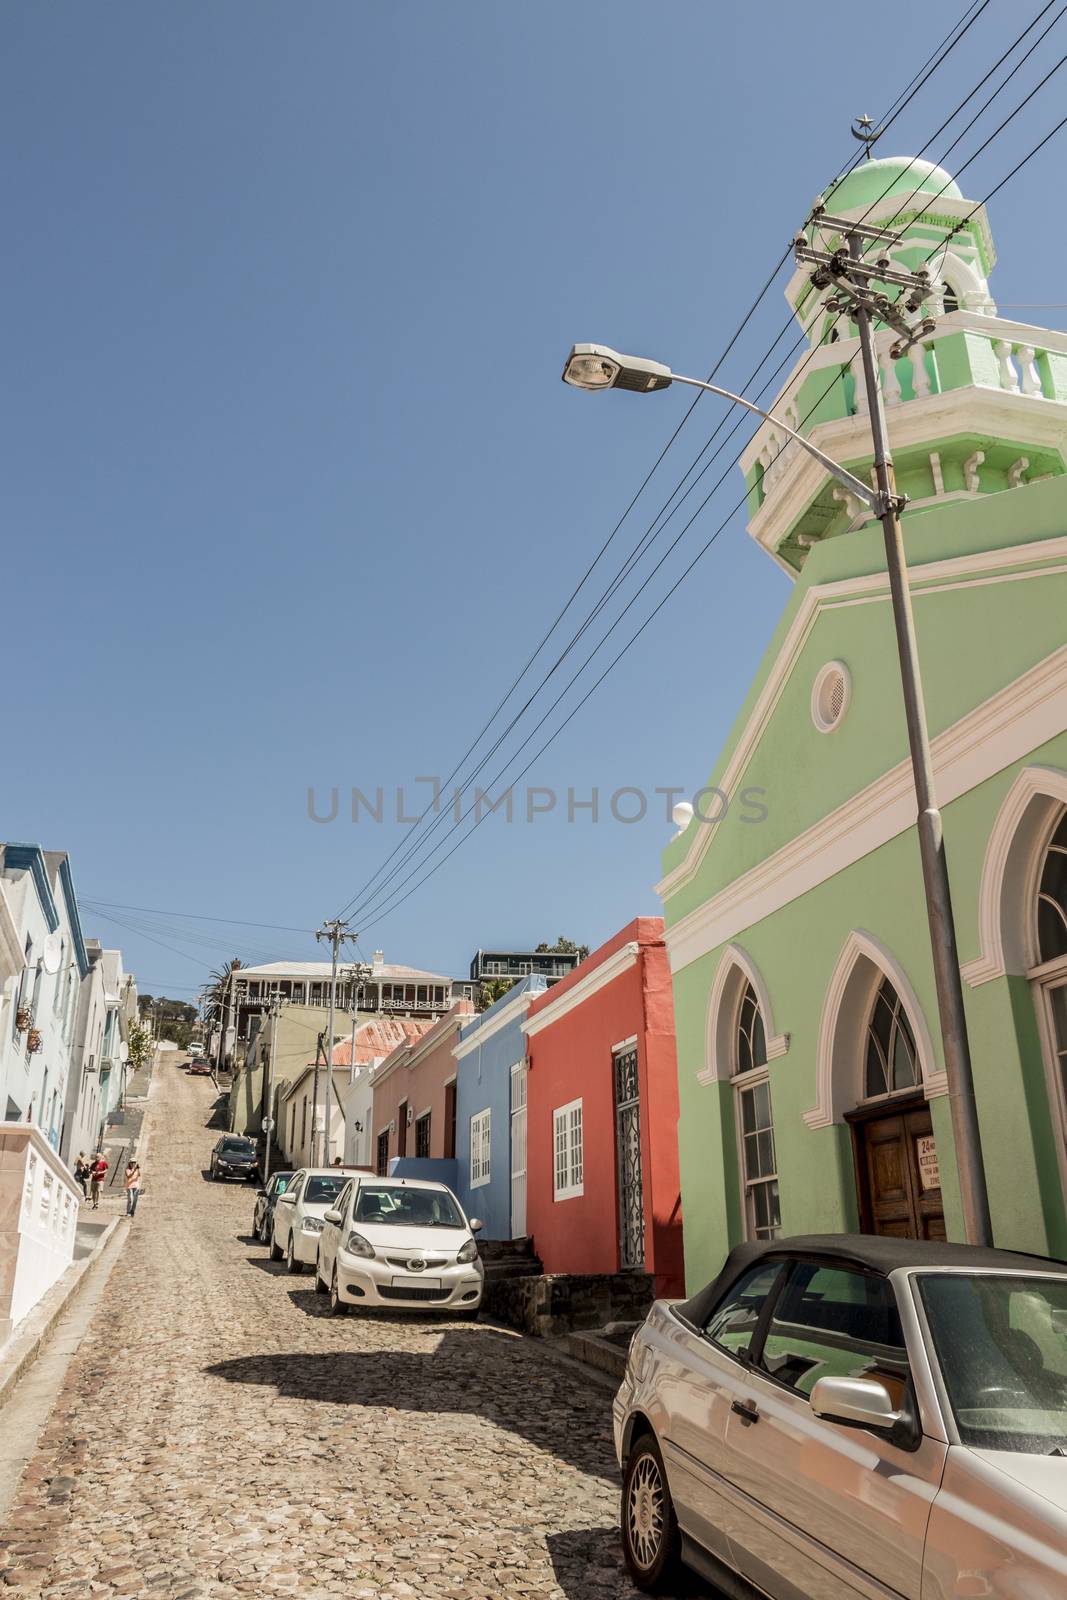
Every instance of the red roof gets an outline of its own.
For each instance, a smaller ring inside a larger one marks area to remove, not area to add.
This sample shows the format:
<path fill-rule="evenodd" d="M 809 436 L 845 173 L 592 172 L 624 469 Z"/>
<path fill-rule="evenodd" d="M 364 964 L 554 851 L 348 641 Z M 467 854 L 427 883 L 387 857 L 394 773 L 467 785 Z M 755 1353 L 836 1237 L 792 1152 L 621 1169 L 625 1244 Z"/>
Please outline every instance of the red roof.
<path fill-rule="evenodd" d="M 434 1024 L 433 1019 L 397 1018 L 382 1015 L 366 1019 L 357 1025 L 355 1036 L 355 1064 L 369 1064 L 388 1055 L 395 1047 L 416 1043 Z M 352 1040 L 350 1036 L 334 1045 L 331 1058 L 333 1066 L 352 1066 Z"/>

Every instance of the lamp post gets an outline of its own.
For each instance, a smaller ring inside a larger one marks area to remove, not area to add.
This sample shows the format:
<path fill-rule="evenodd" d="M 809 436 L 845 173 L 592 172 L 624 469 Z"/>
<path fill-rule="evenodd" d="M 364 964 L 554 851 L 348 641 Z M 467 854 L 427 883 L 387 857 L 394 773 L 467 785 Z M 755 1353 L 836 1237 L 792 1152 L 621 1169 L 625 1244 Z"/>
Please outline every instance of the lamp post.
<path fill-rule="evenodd" d="M 713 392 L 770 420 L 856 496 L 882 522 L 918 814 L 917 822 L 935 981 L 965 1230 L 969 1244 L 992 1245 L 993 1239 L 941 816 L 937 802 L 900 516 L 907 499 L 896 490 L 871 322 L 872 314 L 885 318 L 887 307 L 871 293 L 870 280 L 888 278 L 885 266 L 867 267 L 862 260 L 861 237 L 874 237 L 877 230 L 857 228 L 848 237 L 848 249 L 824 262 L 798 237 L 798 257 L 819 262 L 827 280 L 818 287 L 833 285 L 857 323 L 873 437 L 876 490 L 859 479 L 778 418 L 739 395 L 713 384 L 675 374 L 663 363 L 623 355 L 601 344 L 575 344 L 561 374 L 567 384 L 590 391 L 618 388 L 640 393 L 656 392 L 676 382 Z M 908 343 L 909 330 L 893 315 L 894 327 Z M 917 274 L 912 295 L 920 298 L 923 286 Z M 917 338 L 932 330 L 926 322 Z"/>

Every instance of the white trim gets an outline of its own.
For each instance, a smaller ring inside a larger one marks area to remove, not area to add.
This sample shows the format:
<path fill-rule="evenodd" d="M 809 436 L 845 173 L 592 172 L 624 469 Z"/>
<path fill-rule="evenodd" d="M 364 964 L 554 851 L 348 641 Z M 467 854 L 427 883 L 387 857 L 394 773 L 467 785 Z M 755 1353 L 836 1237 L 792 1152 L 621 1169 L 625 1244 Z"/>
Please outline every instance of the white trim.
<path fill-rule="evenodd" d="M 539 1008 L 535 1015 L 526 1018 L 522 1025 L 523 1032 L 529 1036 L 536 1034 L 559 1020 L 636 964 L 639 948 L 638 941 L 629 941 L 600 963 L 560 996 Z"/>
<path fill-rule="evenodd" d="M 890 601 L 888 575 L 883 569 L 865 575 L 810 587 L 802 597 L 766 679 L 717 785 L 729 796 L 737 789 L 784 691 L 786 684 L 822 610 L 845 603 Z M 1051 564 L 1067 564 L 1067 535 L 1051 539 L 932 562 L 911 569 L 910 585 L 913 595 L 920 595 L 933 585 L 955 584 L 969 588 L 980 575 L 1042 562 L 1042 572 L 1019 576 L 1046 576 Z M 655 888 L 664 901 L 693 879 L 718 831 L 696 821 L 690 825 L 693 836 L 685 858 L 665 875 Z"/>
<path fill-rule="evenodd" d="M 723 1038 L 723 1032 L 729 1010 L 731 1032 L 733 1023 L 732 1008 L 726 1005 L 733 996 L 727 994 L 734 986 L 730 982 L 737 975 L 751 984 L 758 1001 L 764 1026 L 767 1063 L 780 1057 L 788 1051 L 790 1035 L 783 1033 L 775 1035 L 770 998 L 763 978 L 752 959 L 739 945 L 730 944 L 722 952 L 706 1010 L 704 1067 L 697 1073 L 697 1081 L 703 1085 L 736 1077 L 733 1055 L 733 1040 Z M 751 1073 L 745 1073 L 746 1082 L 751 1080 Z"/>
<path fill-rule="evenodd" d="M 24 945 L 9 902 L 2 880 L 0 880 L 0 989 L 9 980 L 20 976 L 25 965 Z"/>
<path fill-rule="evenodd" d="M 451 1076 L 444 1080 L 442 1087 L 447 1088 L 449 1085 L 458 1083 L 458 1074 L 454 1072 Z"/>
<path fill-rule="evenodd" d="M 1047 842 L 1047 811 L 1067 804 L 1067 772 L 1057 768 L 1037 765 L 1021 770 L 1004 799 L 991 832 L 982 869 L 978 914 L 980 956 L 961 965 L 962 976 L 974 987 L 1011 972 L 1027 975 L 1036 959 L 1032 925 L 1032 909 L 1036 886 L 1036 877 Z M 1024 828 L 1024 820 L 1039 799 L 1049 799 L 1049 808 L 1036 807 L 1032 828 Z M 1013 903 L 1010 908 L 1005 904 L 1010 881 Z M 1006 948 L 1005 923 L 1009 934 Z"/>
<path fill-rule="evenodd" d="M 457 1059 L 461 1059 L 486 1042 L 527 1010 L 531 1002 L 545 991 L 537 990 L 525 990 L 513 997 L 504 997 L 500 1010 L 489 1023 L 481 1024 L 477 1015 L 465 1024 L 471 1031 L 468 1037 L 460 1037 L 453 1046 L 452 1053 Z"/>
<path fill-rule="evenodd" d="M 905 760 L 665 930 L 665 939 L 672 971 L 677 971 L 714 950 L 743 929 L 763 919 L 870 854 L 914 825 L 916 812 L 911 764 Z M 932 754 L 941 804 L 948 804 L 1067 729 L 1067 646 L 1063 646 L 933 739 Z"/>
<path fill-rule="evenodd" d="M 915 1039 L 923 1091 L 927 1099 L 949 1092 L 945 1073 L 935 1070 L 935 1052 L 926 1019 L 907 974 L 892 953 L 869 932 L 859 928 L 850 932 L 829 981 L 822 1010 L 816 1056 L 817 1104 L 802 1116 L 807 1127 L 815 1129 L 843 1121 L 843 1113 L 864 1101 L 860 1079 L 863 1039 L 858 1019 L 869 1012 L 870 996 L 883 977 L 890 978 L 903 1004 Z M 865 959 L 875 970 L 847 1018 L 844 1014 L 850 993 L 855 995 L 856 968 Z M 842 1070 L 842 1054 L 849 1053 L 854 1082 L 848 1083 Z M 842 1041 L 839 1036 L 843 1025 L 849 1037 Z"/>
<path fill-rule="evenodd" d="M 472 1115 L 469 1124 L 470 1190 L 488 1185 L 491 1181 L 491 1138 L 492 1132 L 491 1107 L 487 1107 Z M 483 1121 L 487 1130 L 486 1144 L 487 1150 L 487 1158 L 484 1172 L 478 1178 L 474 1177 L 475 1166 L 474 1153 L 475 1125 L 478 1125 L 480 1133 Z"/>
<path fill-rule="evenodd" d="M 584 1195 L 584 1110 L 582 1097 L 578 1097 L 562 1106 L 552 1109 L 552 1137 L 553 1197 L 555 1203 Z M 561 1186 L 560 1181 L 558 1138 L 561 1124 L 563 1131 L 563 1163 L 568 1181 Z M 573 1182 L 576 1152 L 580 1175 L 577 1182 Z M 578 1117 L 577 1141 L 574 1138 L 574 1115 L 577 1111 Z"/>
<path fill-rule="evenodd" d="M 628 1050 L 638 1044 L 638 1036 L 635 1034 L 627 1038 L 612 1045 L 610 1049 L 613 1056 Z"/>

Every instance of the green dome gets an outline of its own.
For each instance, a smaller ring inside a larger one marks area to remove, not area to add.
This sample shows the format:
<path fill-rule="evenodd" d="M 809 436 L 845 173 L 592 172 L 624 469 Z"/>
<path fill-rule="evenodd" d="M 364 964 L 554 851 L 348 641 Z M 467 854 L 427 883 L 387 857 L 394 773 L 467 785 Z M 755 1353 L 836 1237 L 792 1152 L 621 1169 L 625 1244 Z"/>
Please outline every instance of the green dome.
<path fill-rule="evenodd" d="M 853 171 L 831 186 L 827 194 L 827 208 L 832 212 L 851 210 L 872 205 L 883 197 L 907 196 L 918 192 L 958 199 L 962 197 L 958 184 L 944 170 L 925 160 L 901 156 L 861 162 Z"/>

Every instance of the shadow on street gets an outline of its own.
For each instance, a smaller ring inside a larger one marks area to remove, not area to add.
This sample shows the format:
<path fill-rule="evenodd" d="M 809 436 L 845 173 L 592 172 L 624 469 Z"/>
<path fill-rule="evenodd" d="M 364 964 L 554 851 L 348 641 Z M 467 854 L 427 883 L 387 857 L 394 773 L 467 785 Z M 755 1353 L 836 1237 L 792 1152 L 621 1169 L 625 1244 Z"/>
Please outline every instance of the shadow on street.
<path fill-rule="evenodd" d="M 544 1385 L 529 1382 L 539 1368 L 517 1352 L 514 1339 L 488 1328 L 459 1332 L 445 1329 L 435 1350 L 428 1352 L 385 1351 L 263 1354 L 222 1361 L 204 1370 L 231 1382 L 273 1388 L 281 1397 L 337 1405 L 377 1406 L 419 1413 L 443 1412 L 482 1416 L 586 1473 L 613 1482 L 618 1478 L 611 1441 L 610 1408 L 605 1400 L 587 1422 L 579 1425 L 556 1372 L 541 1367 Z M 316 1299 L 312 1290 L 293 1293 L 297 1303 Z"/>
<path fill-rule="evenodd" d="M 614 1526 L 547 1534 L 546 1545 L 554 1570 L 557 1584 L 569 1600 L 601 1600 L 605 1594 L 618 1593 L 614 1585 L 627 1582 L 622 1555 L 619 1529 Z M 670 1600 L 693 1600 L 697 1597 L 706 1597 L 710 1600 L 724 1600 L 720 1591 L 707 1588 L 696 1576 L 686 1578 L 683 1586 L 672 1589 Z"/>

